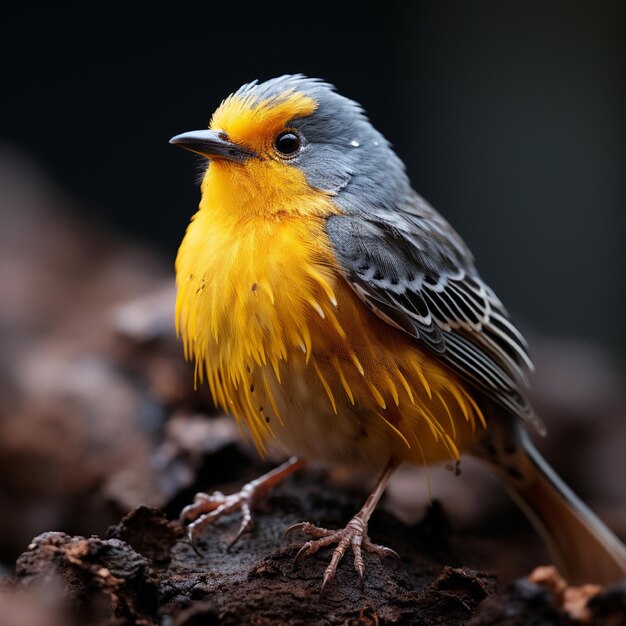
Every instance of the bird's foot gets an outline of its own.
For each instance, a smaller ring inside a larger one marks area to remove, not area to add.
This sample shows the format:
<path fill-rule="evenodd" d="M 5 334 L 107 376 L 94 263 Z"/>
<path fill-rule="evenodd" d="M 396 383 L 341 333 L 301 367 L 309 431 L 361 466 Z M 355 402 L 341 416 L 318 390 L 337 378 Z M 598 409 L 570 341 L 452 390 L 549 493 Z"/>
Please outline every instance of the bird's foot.
<path fill-rule="evenodd" d="M 350 546 L 354 555 L 354 566 L 358 573 L 360 586 L 364 585 L 365 565 L 363 557 L 363 551 L 375 554 L 382 560 L 387 557 L 391 557 L 399 561 L 400 557 L 395 551 L 383 546 L 372 543 L 367 534 L 367 522 L 357 513 L 344 528 L 337 530 L 330 530 L 318 527 L 308 522 L 297 523 L 286 529 L 285 536 L 294 531 L 299 531 L 314 537 L 301 547 L 295 558 L 294 569 L 298 565 L 301 558 L 316 553 L 319 549 L 337 543 L 330 562 L 325 571 L 320 592 L 321 599 L 328 584 L 334 579 L 338 565 Z"/>
<path fill-rule="evenodd" d="M 180 523 L 187 526 L 187 536 L 193 548 L 197 553 L 196 542 L 203 528 L 214 523 L 219 519 L 226 515 L 237 511 L 241 511 L 242 520 L 238 531 L 227 547 L 231 548 L 245 533 L 251 532 L 254 527 L 253 507 L 261 489 L 254 481 L 243 486 L 239 492 L 229 495 L 225 495 L 219 491 L 209 494 L 200 492 L 195 495 L 194 502 L 183 509 L 180 515 Z"/>
<path fill-rule="evenodd" d="M 229 495 L 217 491 L 212 494 L 197 493 L 192 504 L 185 507 L 180 514 L 180 521 L 183 526 L 187 524 L 187 534 L 192 547 L 197 553 L 196 541 L 202 529 L 215 522 L 223 516 L 241 510 L 242 521 L 238 531 L 227 547 L 231 548 L 245 533 L 251 532 L 254 527 L 253 509 L 259 497 L 266 493 L 269 489 L 283 481 L 295 471 L 304 466 L 305 462 L 293 456 L 281 465 L 262 476 L 244 485 L 239 492 Z"/>

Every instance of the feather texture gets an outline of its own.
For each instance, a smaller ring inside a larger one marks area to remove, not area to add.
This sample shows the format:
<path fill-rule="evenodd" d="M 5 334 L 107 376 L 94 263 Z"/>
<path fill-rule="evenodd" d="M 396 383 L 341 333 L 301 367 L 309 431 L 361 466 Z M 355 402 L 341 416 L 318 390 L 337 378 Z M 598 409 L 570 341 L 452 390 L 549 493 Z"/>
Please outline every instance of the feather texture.
<path fill-rule="evenodd" d="M 392 212 L 362 210 L 329 217 L 326 229 L 345 277 L 362 300 L 381 318 L 406 332 L 478 387 L 488 396 L 535 427 L 539 432 L 544 433 L 544 426 L 531 407 L 527 397 L 527 371 L 533 367 L 523 337 L 512 323 L 502 303 L 480 277 L 474 266 L 472 256 L 461 239 L 443 218 L 415 193 L 411 191 Z"/>
<path fill-rule="evenodd" d="M 410 335 L 391 327 L 367 309 L 344 279 L 325 231 L 326 216 L 296 216 L 277 219 L 243 219 L 239 213 L 222 211 L 218 185 L 209 186 L 203 197 L 201 208 L 190 225 L 177 258 L 178 295 L 176 317 L 188 357 L 196 360 L 197 381 L 207 380 L 216 403 L 244 424 L 255 445 L 263 452 L 268 439 L 277 439 L 291 451 L 309 457 L 376 467 L 392 454 L 417 464 L 458 458 L 464 442 L 484 420 L 465 385 L 446 367 L 428 355 Z M 337 212 L 329 201 L 328 214 Z"/>

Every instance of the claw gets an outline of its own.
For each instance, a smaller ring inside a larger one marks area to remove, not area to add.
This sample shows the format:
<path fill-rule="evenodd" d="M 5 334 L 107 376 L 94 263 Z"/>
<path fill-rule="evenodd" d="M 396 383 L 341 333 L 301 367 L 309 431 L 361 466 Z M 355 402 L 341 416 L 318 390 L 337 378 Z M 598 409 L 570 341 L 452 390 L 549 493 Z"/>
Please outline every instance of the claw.
<path fill-rule="evenodd" d="M 324 575 L 320 589 L 318 597 L 318 602 L 321 602 L 325 593 L 328 584 L 333 580 L 334 576 L 334 572 L 330 572 L 327 570 Z"/>
<path fill-rule="evenodd" d="M 399 554 L 395 551 L 392 549 L 382 546 L 383 558 L 391 558 L 397 565 L 401 564 L 401 558 Z"/>
<path fill-rule="evenodd" d="M 251 516 L 245 518 L 242 522 L 237 533 L 233 539 L 229 543 L 226 550 L 230 550 L 239 540 L 243 535 L 247 533 L 252 531 L 254 527 L 254 522 Z"/>
<path fill-rule="evenodd" d="M 318 603 L 322 601 L 325 594 L 326 587 L 327 583 L 326 577 L 324 577 L 324 578 L 321 585 L 317 600 L 319 602 Z"/>
<path fill-rule="evenodd" d="M 294 559 L 293 564 L 293 572 L 297 571 L 301 558 L 307 554 L 308 550 L 311 546 L 311 542 L 309 541 L 304 544 L 299 550 Z"/>
<path fill-rule="evenodd" d="M 307 527 L 308 522 L 301 522 L 299 523 L 295 523 L 290 526 L 284 531 L 283 536 L 285 539 L 290 533 L 303 529 L 306 525 Z"/>
<path fill-rule="evenodd" d="M 187 535 L 187 537 L 189 544 L 197 556 L 202 558 L 203 556 L 201 552 L 199 551 L 196 540 L 195 535 L 192 528 L 188 528 Z"/>

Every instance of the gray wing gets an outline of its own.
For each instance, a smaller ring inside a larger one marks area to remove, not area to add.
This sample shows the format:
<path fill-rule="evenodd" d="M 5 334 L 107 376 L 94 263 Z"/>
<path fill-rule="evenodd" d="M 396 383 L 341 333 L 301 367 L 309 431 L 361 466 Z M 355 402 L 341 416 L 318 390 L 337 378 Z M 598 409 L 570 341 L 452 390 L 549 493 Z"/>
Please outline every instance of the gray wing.
<path fill-rule="evenodd" d="M 532 367 L 525 340 L 513 324 L 502 303 L 478 275 L 471 254 L 459 236 L 444 219 L 417 194 L 413 194 L 395 211 L 362 212 L 332 216 L 327 220 L 326 229 L 346 279 L 363 301 L 384 320 L 408 333 L 495 401 L 535 427 L 542 434 L 545 430 L 541 420 L 534 414 L 527 397 L 527 373 Z"/>

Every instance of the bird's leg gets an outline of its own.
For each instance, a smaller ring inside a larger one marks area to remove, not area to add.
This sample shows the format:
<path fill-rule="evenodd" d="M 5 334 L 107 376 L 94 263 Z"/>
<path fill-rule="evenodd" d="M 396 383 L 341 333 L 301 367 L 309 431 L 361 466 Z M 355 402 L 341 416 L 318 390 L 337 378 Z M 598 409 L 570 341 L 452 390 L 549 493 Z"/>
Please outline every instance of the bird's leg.
<path fill-rule="evenodd" d="M 195 495 L 194 502 L 183 509 L 180 515 L 180 520 L 183 525 L 190 521 L 187 527 L 187 532 L 191 545 L 195 548 L 195 542 L 202 528 L 213 523 L 223 516 L 237 510 L 241 510 L 242 521 L 238 531 L 228 547 L 232 547 L 244 533 L 250 532 L 254 526 L 253 508 L 259 497 L 271 488 L 285 480 L 288 476 L 304 466 L 306 462 L 296 457 L 292 457 L 284 463 L 271 471 L 244 485 L 239 492 L 227 496 L 218 491 L 211 494 L 199 493 Z"/>
<path fill-rule="evenodd" d="M 294 566 L 298 564 L 299 560 L 304 556 L 313 554 L 321 548 L 333 544 L 337 544 L 330 562 L 324 573 L 320 594 L 322 596 L 326 587 L 334 578 L 339 563 L 350 545 L 354 555 L 354 566 L 359 575 L 359 579 L 361 586 L 364 580 L 365 568 L 362 551 L 373 553 L 382 558 L 389 557 L 400 559 L 396 552 L 388 548 L 372 543 L 367 534 L 368 522 L 380 499 L 392 475 L 399 465 L 397 461 L 392 459 L 388 463 L 361 510 L 348 523 L 345 528 L 338 530 L 329 530 L 319 527 L 307 522 L 298 523 L 291 526 L 285 531 L 285 535 L 297 530 L 314 537 L 303 545 L 296 556 Z"/>

